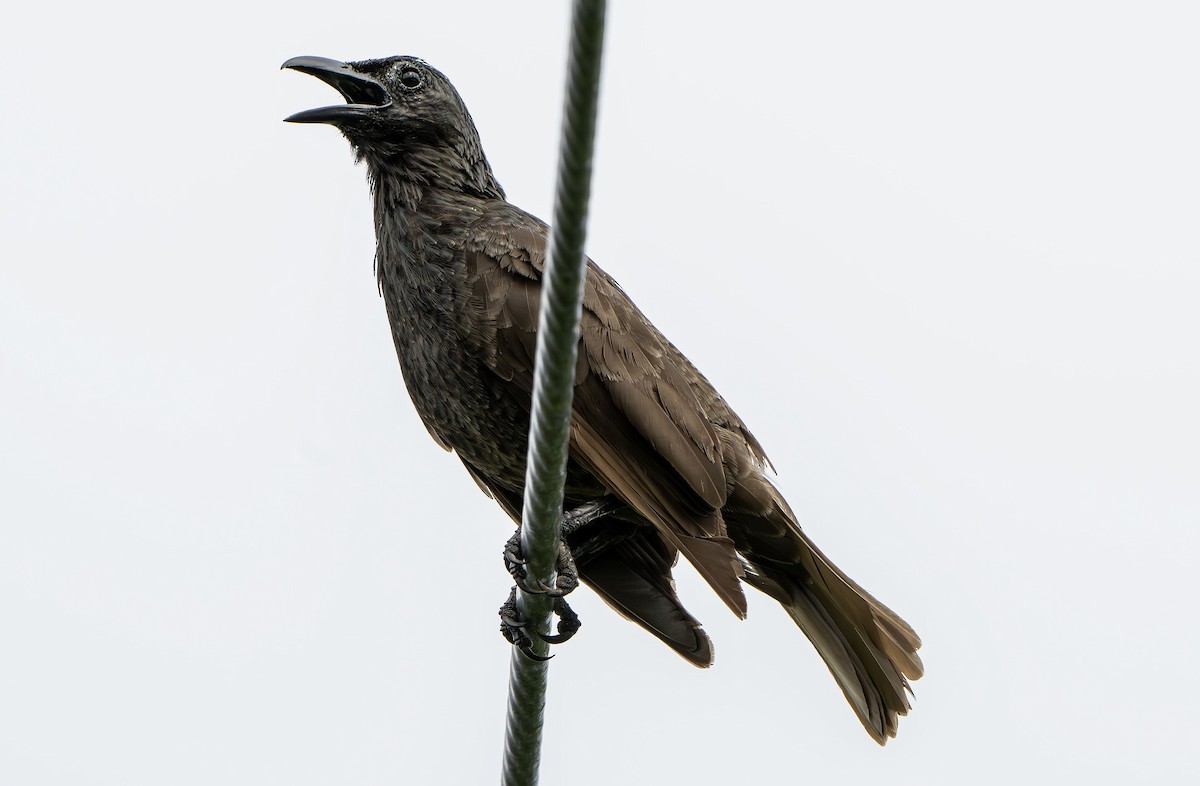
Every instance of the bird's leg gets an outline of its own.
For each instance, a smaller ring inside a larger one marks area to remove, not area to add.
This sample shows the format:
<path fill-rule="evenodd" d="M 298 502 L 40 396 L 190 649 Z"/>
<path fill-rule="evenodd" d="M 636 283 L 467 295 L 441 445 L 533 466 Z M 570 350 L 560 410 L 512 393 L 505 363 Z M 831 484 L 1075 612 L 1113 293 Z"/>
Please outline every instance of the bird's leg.
<path fill-rule="evenodd" d="M 575 508 L 564 512 L 562 519 L 562 535 L 564 539 L 582 527 L 604 516 L 609 515 L 626 507 L 625 503 L 613 495 L 605 495 Z"/>
<path fill-rule="evenodd" d="M 579 585 L 578 573 L 573 556 L 565 538 L 587 524 L 622 508 L 624 503 L 612 496 L 606 496 L 564 512 L 561 522 L 562 537 L 556 563 L 556 580 L 553 588 L 539 581 L 531 581 L 525 568 L 526 562 L 521 551 L 520 527 L 507 542 L 504 551 L 505 567 L 517 583 L 499 612 L 502 636 L 529 658 L 545 661 L 549 657 L 537 655 L 532 649 L 533 636 L 548 644 L 560 644 L 570 639 L 578 630 L 581 624 L 578 616 L 563 598 Z M 553 598 L 553 613 L 559 617 L 555 634 L 542 634 L 529 626 L 518 610 L 516 597 L 517 588 L 529 593 L 546 595 Z"/>

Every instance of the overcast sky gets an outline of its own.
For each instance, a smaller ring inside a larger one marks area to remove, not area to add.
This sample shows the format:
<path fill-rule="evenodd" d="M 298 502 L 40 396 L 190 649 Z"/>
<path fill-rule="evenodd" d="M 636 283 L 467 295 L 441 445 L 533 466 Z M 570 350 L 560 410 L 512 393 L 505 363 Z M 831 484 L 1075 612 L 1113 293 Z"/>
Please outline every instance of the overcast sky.
<path fill-rule="evenodd" d="M 678 569 L 681 594 L 716 641 L 716 666 L 697 671 L 583 589 L 571 598 L 585 625 L 552 663 L 543 783 L 721 783 L 949 784 L 1195 782 L 1200 648 L 1195 602 L 1200 520 L 1200 235 L 1200 52 L 1194 3 L 1040 2 L 996 3 L 615 3 L 611 9 L 589 252 L 716 384 L 769 451 L 782 489 L 820 547 L 920 631 L 927 672 L 897 739 L 881 750 L 868 739 L 809 643 L 773 601 L 753 593 L 749 620 L 737 622 L 687 566 Z M 419 424 L 404 388 L 371 269 L 374 243 L 365 173 L 334 129 L 280 123 L 284 115 L 337 100 L 318 80 L 277 68 L 287 57 L 421 55 L 452 78 L 472 111 L 497 174 L 514 204 L 550 217 L 567 18 L 564 2 L 211 2 L 196 6 L 119 2 L 20 5 L 0 29 L 0 158 L 0 782 L 14 785 L 495 783 L 501 755 L 508 655 L 495 615 L 510 586 L 499 556 L 511 525 Z"/>

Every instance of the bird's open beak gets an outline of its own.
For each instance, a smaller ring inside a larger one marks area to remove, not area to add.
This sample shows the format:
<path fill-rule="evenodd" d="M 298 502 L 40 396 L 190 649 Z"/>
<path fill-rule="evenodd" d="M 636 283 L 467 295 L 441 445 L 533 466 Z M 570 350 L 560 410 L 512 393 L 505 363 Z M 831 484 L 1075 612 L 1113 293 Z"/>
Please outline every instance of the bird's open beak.
<path fill-rule="evenodd" d="M 355 70 L 353 65 L 326 58 L 303 56 L 290 59 L 282 65 L 281 69 L 292 69 L 317 77 L 339 91 L 348 102 L 343 105 L 337 105 L 301 111 L 285 118 L 285 122 L 306 123 L 343 123 L 361 117 L 365 114 L 390 106 L 391 100 L 386 90 L 374 79 Z"/>

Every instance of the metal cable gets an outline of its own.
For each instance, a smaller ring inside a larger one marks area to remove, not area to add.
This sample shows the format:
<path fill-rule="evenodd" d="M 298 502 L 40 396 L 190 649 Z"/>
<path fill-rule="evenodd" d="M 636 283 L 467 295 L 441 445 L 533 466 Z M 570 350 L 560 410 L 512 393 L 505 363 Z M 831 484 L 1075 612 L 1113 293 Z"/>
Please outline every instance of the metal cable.
<path fill-rule="evenodd" d="M 584 251 L 604 32 L 605 0 L 576 0 L 573 4 L 562 130 L 551 238 L 543 277 L 521 539 L 528 577 L 553 586 L 558 549 L 568 451 L 568 439 L 585 267 Z M 502 786 L 535 786 L 538 779 L 548 663 L 531 660 L 514 647 L 511 661 Z M 552 602 L 547 597 L 518 592 L 517 604 L 522 616 L 540 632 L 549 632 Z M 550 647 L 535 639 L 534 652 L 544 656 Z"/>

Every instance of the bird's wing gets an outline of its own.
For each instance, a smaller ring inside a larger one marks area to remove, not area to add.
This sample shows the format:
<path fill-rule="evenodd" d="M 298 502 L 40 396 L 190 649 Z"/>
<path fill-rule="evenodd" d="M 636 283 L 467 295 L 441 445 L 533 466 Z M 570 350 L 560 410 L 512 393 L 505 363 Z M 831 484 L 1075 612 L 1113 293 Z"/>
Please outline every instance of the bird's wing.
<path fill-rule="evenodd" d="M 692 664 L 702 668 L 710 666 L 714 660 L 711 642 L 701 625 L 683 606 L 678 597 L 671 572 L 677 552 L 665 543 L 655 531 L 643 526 L 637 526 L 633 534 L 587 559 L 578 562 L 579 576 L 615 610 L 653 634 Z"/>
<path fill-rule="evenodd" d="M 658 528 L 665 540 L 682 552 L 737 615 L 745 617 L 745 600 L 739 580 L 743 572 L 720 511 L 728 495 L 722 443 L 699 394 L 711 389 L 678 352 L 656 330 L 610 277 L 589 261 L 584 297 L 570 445 L 572 458 Z M 487 364 L 493 372 L 527 392 L 531 392 L 541 287 L 547 241 L 546 225 L 514 210 L 514 215 L 477 222 L 462 252 L 473 291 L 472 312 L 467 318 L 477 321 Z"/>

